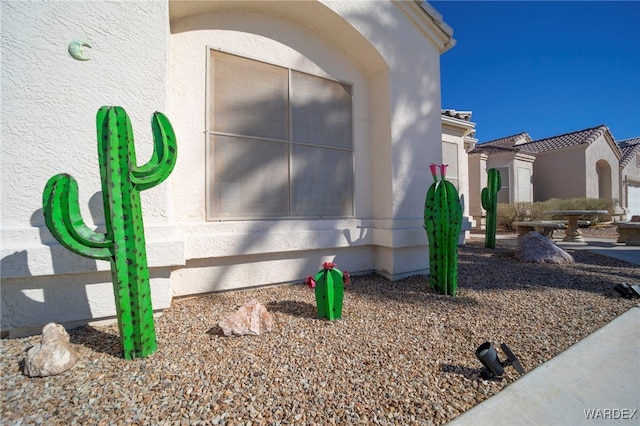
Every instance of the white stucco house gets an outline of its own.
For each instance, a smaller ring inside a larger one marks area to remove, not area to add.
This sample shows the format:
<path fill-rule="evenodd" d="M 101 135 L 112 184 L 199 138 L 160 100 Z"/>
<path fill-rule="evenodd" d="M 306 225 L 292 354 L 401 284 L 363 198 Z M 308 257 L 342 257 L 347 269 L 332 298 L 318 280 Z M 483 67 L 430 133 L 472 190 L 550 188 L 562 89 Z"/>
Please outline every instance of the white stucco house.
<path fill-rule="evenodd" d="M 458 244 L 463 244 L 468 237 L 470 230 L 476 226 L 474 218 L 470 215 L 469 200 L 472 195 L 470 191 L 471 183 L 469 177 L 469 158 L 468 153 L 472 151 L 478 142 L 475 137 L 476 123 L 472 122 L 472 111 L 457 111 L 453 109 L 442 109 L 442 137 L 443 145 L 442 162 L 449 165 L 447 172 L 447 179 L 452 182 L 458 191 L 463 209 L 462 231 Z"/>
<path fill-rule="evenodd" d="M 329 259 L 353 273 L 376 272 L 393 279 L 428 271 L 427 239 L 423 227 L 424 196 L 431 181 L 428 165 L 443 160 L 439 56 L 454 45 L 452 31 L 425 1 L 154 1 L 50 2 L 2 2 L 2 178 L 0 239 L 1 249 L 1 329 L 5 336 L 39 331 L 50 320 L 71 326 L 116 315 L 109 263 L 77 256 L 60 246 L 47 231 L 42 214 L 42 190 L 49 177 L 65 171 L 79 182 L 81 211 L 88 226 L 99 229 L 104 223 L 96 141 L 95 114 L 102 105 L 121 105 L 131 116 L 139 164 L 148 160 L 152 149 L 150 118 L 154 111 L 164 112 L 172 122 L 178 141 L 178 164 L 166 182 L 141 194 L 154 309 L 166 309 L 174 297 L 261 285 L 301 281 Z M 86 40 L 85 61 L 74 60 L 66 50 L 73 40 Z"/>
<path fill-rule="evenodd" d="M 628 220 L 635 216 L 640 216 L 640 137 L 616 141 L 621 154 L 619 166 L 620 205 L 626 207 L 626 216 Z"/>
<path fill-rule="evenodd" d="M 520 144 L 531 142 L 531 138 L 525 131 L 518 134 L 476 145 L 469 153 L 469 168 L 470 196 L 469 203 L 470 215 L 474 218 L 477 229 L 484 229 L 486 212 L 482 206 L 480 194 L 483 188 L 487 187 L 487 169 L 494 168 L 499 171 L 502 185 L 498 193 L 498 203 L 533 202 L 533 165 L 536 157 L 535 153 L 522 151 L 518 148 Z"/>

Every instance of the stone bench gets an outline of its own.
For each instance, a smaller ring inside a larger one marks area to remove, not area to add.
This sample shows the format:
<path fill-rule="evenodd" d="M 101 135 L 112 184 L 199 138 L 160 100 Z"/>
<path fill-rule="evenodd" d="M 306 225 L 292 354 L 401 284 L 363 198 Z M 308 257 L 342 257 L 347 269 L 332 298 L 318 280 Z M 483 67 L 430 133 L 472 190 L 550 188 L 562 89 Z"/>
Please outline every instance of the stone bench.
<path fill-rule="evenodd" d="M 561 221 L 527 221 L 523 222 L 514 222 L 513 225 L 516 226 L 518 234 L 518 238 L 526 235 L 530 232 L 535 230 L 547 238 L 552 239 L 553 233 L 554 230 L 559 229 L 563 230 L 567 228 L 566 222 Z"/>
<path fill-rule="evenodd" d="M 640 222 L 616 222 L 617 231 L 619 235 L 617 241 L 617 242 L 622 243 L 633 246 L 640 246 Z"/>

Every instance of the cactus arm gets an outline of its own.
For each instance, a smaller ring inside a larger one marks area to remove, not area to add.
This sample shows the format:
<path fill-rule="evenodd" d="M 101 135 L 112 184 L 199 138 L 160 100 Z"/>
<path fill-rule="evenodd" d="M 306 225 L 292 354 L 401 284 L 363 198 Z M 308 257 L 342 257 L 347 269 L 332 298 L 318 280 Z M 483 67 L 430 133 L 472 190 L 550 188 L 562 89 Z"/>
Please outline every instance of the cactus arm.
<path fill-rule="evenodd" d="M 153 115 L 151 122 L 154 144 L 154 149 L 152 157 L 145 165 L 138 167 L 133 167 L 131 179 L 140 191 L 150 188 L 157 185 L 163 181 L 169 176 L 175 165 L 177 158 L 177 148 L 175 134 L 170 122 L 164 114 L 157 112 Z"/>
<path fill-rule="evenodd" d="M 435 284 L 437 269 L 436 267 L 437 263 L 434 258 L 437 251 L 437 246 L 435 226 L 435 218 L 438 214 L 437 209 L 438 207 L 435 201 L 435 194 L 437 182 L 434 182 L 429 188 L 425 199 L 424 222 L 424 226 L 428 236 L 430 260 L 429 263 L 431 288 L 435 288 Z"/>
<path fill-rule="evenodd" d="M 49 179 L 43 192 L 43 210 L 46 224 L 52 234 L 64 247 L 81 256 L 102 260 L 110 260 L 112 253 L 110 249 L 111 242 L 106 239 L 104 234 L 96 233 L 85 225 L 80 212 L 78 200 L 78 186 L 76 180 L 68 174 L 58 174 Z"/>

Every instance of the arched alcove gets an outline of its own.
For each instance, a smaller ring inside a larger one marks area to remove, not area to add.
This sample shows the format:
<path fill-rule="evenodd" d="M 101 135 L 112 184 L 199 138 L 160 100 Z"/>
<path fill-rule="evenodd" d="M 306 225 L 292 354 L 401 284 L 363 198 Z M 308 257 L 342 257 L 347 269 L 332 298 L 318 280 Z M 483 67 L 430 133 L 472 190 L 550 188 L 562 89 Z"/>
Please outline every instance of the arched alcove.
<path fill-rule="evenodd" d="M 612 188 L 611 167 L 606 160 L 598 160 L 596 163 L 596 173 L 598 177 L 598 197 L 601 199 L 612 200 Z"/>
<path fill-rule="evenodd" d="M 375 206 L 388 206 L 389 202 L 375 202 L 381 194 L 391 195 L 391 163 L 380 160 L 379 152 L 391 152 L 390 144 L 391 112 L 385 105 L 389 98 L 389 68 L 383 57 L 366 37 L 342 16 L 319 2 L 192 2 L 170 1 L 171 28 L 169 65 L 170 83 L 169 91 L 171 114 L 178 126 L 176 130 L 183 144 L 178 166 L 174 172 L 174 181 L 181 189 L 174 192 L 177 220 L 201 221 L 205 219 L 206 170 L 202 160 L 206 155 L 203 145 L 203 132 L 206 128 L 207 96 L 208 51 L 212 49 L 348 83 L 353 85 L 353 123 L 355 162 L 356 211 L 370 217 L 375 215 Z M 377 189 L 388 185 L 389 191 L 373 191 L 374 184 Z M 186 180 L 191 183 L 186 189 L 183 184 Z M 366 22 L 358 21 L 358 25 L 367 26 Z M 180 167 L 181 160 L 189 166 Z"/>

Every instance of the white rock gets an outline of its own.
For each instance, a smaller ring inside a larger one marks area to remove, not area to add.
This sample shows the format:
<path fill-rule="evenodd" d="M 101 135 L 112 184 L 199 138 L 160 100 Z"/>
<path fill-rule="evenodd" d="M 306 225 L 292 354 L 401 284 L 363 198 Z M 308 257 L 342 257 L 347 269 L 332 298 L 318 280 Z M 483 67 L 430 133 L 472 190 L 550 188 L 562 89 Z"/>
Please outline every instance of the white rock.
<path fill-rule="evenodd" d="M 78 359 L 78 353 L 69 345 L 70 337 L 62 325 L 54 323 L 50 323 L 44 326 L 41 342 L 28 350 L 25 360 L 24 370 L 24 374 L 30 377 L 43 377 L 60 374 L 74 366 Z"/>
<path fill-rule="evenodd" d="M 264 306 L 254 299 L 220 322 L 219 325 L 225 336 L 259 335 L 273 330 L 273 317 Z"/>

